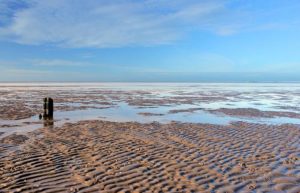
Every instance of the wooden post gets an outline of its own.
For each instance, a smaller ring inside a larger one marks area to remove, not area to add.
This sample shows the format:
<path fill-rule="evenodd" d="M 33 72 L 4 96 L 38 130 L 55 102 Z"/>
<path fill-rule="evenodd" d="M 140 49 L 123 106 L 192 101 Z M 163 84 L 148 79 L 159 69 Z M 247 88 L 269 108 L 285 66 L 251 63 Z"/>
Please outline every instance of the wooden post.
<path fill-rule="evenodd" d="M 53 119 L 53 109 L 54 111 L 53 99 L 48 97 L 46 98 L 44 98 L 44 112 L 43 116 L 44 120 Z"/>

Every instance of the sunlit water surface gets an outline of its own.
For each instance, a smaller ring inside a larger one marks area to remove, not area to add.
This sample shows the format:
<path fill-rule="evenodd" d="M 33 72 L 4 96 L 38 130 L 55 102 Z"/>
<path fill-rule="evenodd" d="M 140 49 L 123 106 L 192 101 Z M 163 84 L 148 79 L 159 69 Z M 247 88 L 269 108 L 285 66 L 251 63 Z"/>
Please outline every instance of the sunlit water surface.
<path fill-rule="evenodd" d="M 165 98 L 177 96 L 192 96 L 197 97 L 200 93 L 206 93 L 217 92 L 220 96 L 224 93 L 244 93 L 238 97 L 234 97 L 226 96 L 230 100 L 222 101 L 215 101 L 201 102 L 194 104 L 176 104 L 168 106 L 160 106 L 146 107 L 132 106 L 125 102 L 116 100 L 113 106 L 102 109 L 88 109 L 68 111 L 55 111 L 54 126 L 60 126 L 67 122 L 76 122 L 84 120 L 101 120 L 126 122 L 133 121 L 144 123 L 156 121 L 163 123 L 174 121 L 196 123 L 226 124 L 235 121 L 243 121 L 259 123 L 276 124 L 290 123 L 295 124 L 300 124 L 300 119 L 280 117 L 272 118 L 234 117 L 218 114 L 213 114 L 203 110 L 198 110 L 194 112 L 183 112 L 171 114 L 167 112 L 173 110 L 195 108 L 213 109 L 224 108 L 255 108 L 260 110 L 277 111 L 287 111 L 299 113 L 300 103 L 300 84 L 295 83 L 273 84 L 264 84 L 260 83 L 246 84 L 238 83 L 232 84 L 218 83 L 200 83 L 140 83 L 42 83 L 44 84 L 32 83 L 21 84 L 19 83 L 1 83 L 0 89 L 8 91 L 15 89 L 20 90 L 23 94 L 30 93 L 30 90 L 54 90 L 58 89 L 76 93 L 80 93 L 84 91 L 110 90 L 117 91 L 146 91 L 151 93 L 150 97 L 165 97 Z M 15 132 L 28 132 L 43 127 L 43 121 L 40 121 L 37 115 L 30 118 L 16 121 L 4 120 L 0 120 L 0 124 L 13 125 L 19 126 L 0 128 L 0 132 L 4 132 L 1 138 Z M 159 114 L 164 114 L 159 116 L 146 116 L 139 114 L 144 112 Z M 283 109 L 277 108 L 283 106 L 296 107 L 293 109 Z M 65 103 L 64 105 L 76 105 L 80 106 L 82 104 L 70 103 Z M 96 107 L 99 104 L 88 104 Z M 0 99 L 5 102 L 5 97 Z"/>

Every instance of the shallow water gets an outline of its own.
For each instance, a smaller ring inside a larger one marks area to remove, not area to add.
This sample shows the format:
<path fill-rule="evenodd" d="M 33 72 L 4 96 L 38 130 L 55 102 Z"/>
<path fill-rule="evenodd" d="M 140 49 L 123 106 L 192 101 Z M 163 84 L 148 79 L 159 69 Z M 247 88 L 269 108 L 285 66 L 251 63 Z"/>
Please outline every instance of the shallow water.
<path fill-rule="evenodd" d="M 61 90 L 65 92 L 71 93 L 75 96 L 87 96 L 86 102 L 89 102 L 88 106 L 100 107 L 105 109 L 96 109 L 92 108 L 80 110 L 62 111 L 55 111 L 55 126 L 59 126 L 67 122 L 75 122 L 83 120 L 97 120 L 120 121 L 135 121 L 144 123 L 156 121 L 164 123 L 175 121 L 197 123 L 226 124 L 235 121 L 242 121 L 272 124 L 280 124 L 287 123 L 300 124 L 300 119 L 279 117 L 275 118 L 262 118 L 232 117 L 224 115 L 212 114 L 204 110 L 200 110 L 193 112 L 181 112 L 173 114 L 167 113 L 172 110 L 195 108 L 213 109 L 224 108 L 255 108 L 260 110 L 281 111 L 299 112 L 300 96 L 300 84 L 243 84 L 239 83 L 235 84 L 222 84 L 170 83 L 169 84 L 163 83 L 45 83 L 41 84 L 33 83 L 22 84 L 18 83 L 10 84 L 1 83 L 0 90 L 4 91 L 13 92 L 18 95 L 31 97 L 32 91 L 41 90 L 51 91 L 52 90 Z M 119 91 L 134 92 L 139 91 L 148 92 L 142 97 L 152 99 L 162 99 L 174 97 L 196 97 L 205 95 L 221 97 L 225 95 L 227 100 L 192 102 L 192 104 L 155 105 L 148 107 L 128 104 L 125 99 L 128 96 L 119 96 L 121 99 L 110 99 L 114 105 L 108 106 L 100 105 L 92 102 L 88 99 L 89 93 L 100 91 Z M 30 118 L 14 121 L 0 120 L 0 125 L 19 125 L 6 128 L 0 128 L 0 132 L 6 132 L 1 138 L 11 133 L 32 131 L 43 126 L 43 122 L 39 120 L 37 115 Z M 66 102 L 54 104 L 57 106 L 75 106 L 80 107 L 82 103 L 75 103 Z M 161 116 L 146 116 L 138 114 L 143 112 L 164 114 Z M 284 107 L 297 107 L 290 109 L 281 109 L 282 105 Z M 8 98 L 0 97 L 2 102 Z M 28 103 L 35 103 L 35 101 L 28 101 Z"/>

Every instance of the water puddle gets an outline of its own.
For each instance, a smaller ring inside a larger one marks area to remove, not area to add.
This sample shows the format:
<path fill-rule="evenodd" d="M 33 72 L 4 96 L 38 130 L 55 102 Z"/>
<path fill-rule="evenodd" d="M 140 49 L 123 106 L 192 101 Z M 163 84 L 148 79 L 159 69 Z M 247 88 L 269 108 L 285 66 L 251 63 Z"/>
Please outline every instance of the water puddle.
<path fill-rule="evenodd" d="M 143 123 L 147 123 L 155 121 L 162 123 L 168 123 L 172 121 L 195 123 L 204 123 L 225 125 L 235 121 L 243 121 L 256 123 L 277 124 L 287 123 L 300 124 L 300 119 L 286 118 L 281 117 L 275 118 L 256 118 L 232 117 L 224 115 L 212 114 L 202 110 L 198 110 L 193 112 L 189 112 L 169 113 L 170 110 L 184 110 L 192 108 L 199 108 L 199 105 L 186 105 L 166 106 L 162 106 L 153 108 L 143 107 L 143 108 L 131 106 L 123 102 L 121 102 L 113 107 L 102 109 L 93 109 L 95 108 L 88 109 L 69 111 L 55 111 L 53 126 L 61 126 L 65 123 L 75 123 L 79 121 L 90 120 L 101 120 L 121 122 L 129 122 L 133 121 Z M 0 124 L 10 126 L 8 127 L 0 128 L 0 132 L 5 132 L 0 137 L 1 138 L 14 133 L 27 133 L 46 126 L 51 126 L 50 122 L 45 122 L 39 119 L 38 115 L 26 119 L 9 121 L 5 120 L 0 120 Z M 145 116 L 139 113 L 145 113 L 145 112 L 155 114 L 150 116 Z M 162 114 L 160 115 L 154 115 L 156 114 Z"/>
<path fill-rule="evenodd" d="M 64 106 L 71 107 L 80 107 L 84 105 L 97 108 L 90 108 L 77 110 L 61 111 L 56 110 L 54 116 L 54 126 L 60 126 L 68 122 L 74 123 L 79 121 L 90 120 L 102 120 L 124 122 L 136 121 L 137 122 L 146 123 L 155 121 L 163 123 L 174 121 L 195 123 L 226 124 L 236 121 L 242 121 L 258 123 L 275 124 L 281 124 L 285 123 L 300 124 L 300 119 L 280 117 L 276 118 L 258 118 L 234 117 L 218 114 L 212 114 L 204 110 L 199 110 L 192 112 L 188 112 L 168 113 L 172 110 L 184 110 L 192 108 L 201 108 L 211 110 L 222 108 L 255 108 L 264 111 L 287 111 L 299 113 L 300 95 L 300 84 L 202 84 L 180 83 L 182 84 L 142 83 L 108 83 L 104 84 L 96 83 L 90 83 L 86 84 L 82 83 L 37 84 L 10 84 L 0 85 L 0 90 L 14 93 L 14 95 L 1 96 L 2 102 L 14 96 L 29 96 L 25 99 L 29 103 L 36 103 L 33 99 L 39 96 L 35 91 L 55 91 L 60 92 L 62 96 L 71 92 L 73 97 L 87 97 L 83 102 L 71 102 L 55 103 L 56 107 Z M 159 105 L 155 105 L 151 107 L 129 105 L 126 101 L 129 97 L 135 96 L 123 94 L 123 96 L 121 91 L 143 93 L 140 97 L 144 99 L 167 99 L 177 97 L 195 98 L 204 96 L 211 97 L 222 97 L 226 95 L 226 100 L 193 102 L 190 104 L 171 104 L 167 106 Z M 0 120 L 0 132 L 4 132 L 0 138 L 15 133 L 29 132 L 39 128 L 44 127 L 44 122 L 39 120 L 37 115 L 27 119 L 10 121 L 4 120 Z M 105 91 L 103 96 L 114 105 L 102 105 L 92 102 L 99 97 L 98 91 Z M 115 99 L 115 94 L 108 91 L 121 92 L 119 99 Z M 141 113 L 150 113 L 151 116 L 142 115 Z M 285 109 L 279 107 L 288 107 Z M 295 109 L 289 107 L 297 107 Z"/>

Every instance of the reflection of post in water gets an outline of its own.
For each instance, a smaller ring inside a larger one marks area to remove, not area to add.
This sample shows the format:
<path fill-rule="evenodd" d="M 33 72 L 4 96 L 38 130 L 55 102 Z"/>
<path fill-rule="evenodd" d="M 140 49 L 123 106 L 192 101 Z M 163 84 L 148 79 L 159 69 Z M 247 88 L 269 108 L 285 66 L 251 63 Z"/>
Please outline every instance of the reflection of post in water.
<path fill-rule="evenodd" d="M 44 98 L 44 112 L 43 114 L 44 126 L 52 126 L 54 125 L 53 116 L 54 107 L 53 103 L 53 99 L 48 97 L 46 98 Z"/>
<path fill-rule="evenodd" d="M 54 126 L 54 120 L 53 119 L 51 120 L 44 120 L 43 123 L 44 127 L 50 126 Z"/>

